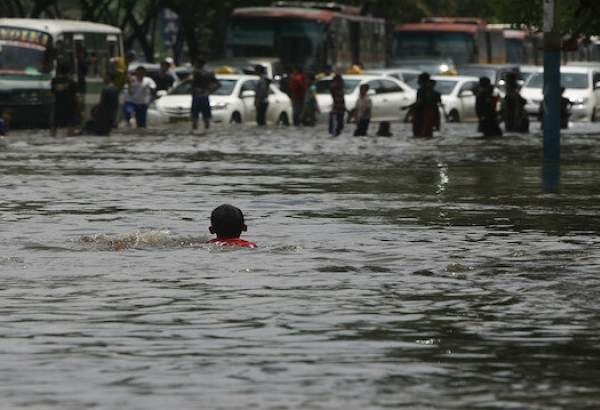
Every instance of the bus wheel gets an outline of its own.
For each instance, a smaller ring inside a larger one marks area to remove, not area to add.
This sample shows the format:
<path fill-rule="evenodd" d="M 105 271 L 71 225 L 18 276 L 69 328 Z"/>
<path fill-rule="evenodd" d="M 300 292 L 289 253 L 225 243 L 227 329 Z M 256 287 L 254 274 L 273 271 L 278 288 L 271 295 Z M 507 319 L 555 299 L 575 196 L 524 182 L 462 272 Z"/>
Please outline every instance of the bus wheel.
<path fill-rule="evenodd" d="M 233 112 L 231 116 L 230 123 L 235 124 L 241 124 L 242 122 L 241 114 L 239 112 L 235 111 L 236 112 Z"/>
<path fill-rule="evenodd" d="M 457 110 L 452 110 L 448 115 L 448 120 L 449 122 L 456 123 L 460 122 L 460 116 Z"/>
<path fill-rule="evenodd" d="M 282 125 L 287 126 L 291 125 L 290 124 L 289 118 L 287 113 L 286 112 L 282 112 L 279 117 L 277 122 Z"/>

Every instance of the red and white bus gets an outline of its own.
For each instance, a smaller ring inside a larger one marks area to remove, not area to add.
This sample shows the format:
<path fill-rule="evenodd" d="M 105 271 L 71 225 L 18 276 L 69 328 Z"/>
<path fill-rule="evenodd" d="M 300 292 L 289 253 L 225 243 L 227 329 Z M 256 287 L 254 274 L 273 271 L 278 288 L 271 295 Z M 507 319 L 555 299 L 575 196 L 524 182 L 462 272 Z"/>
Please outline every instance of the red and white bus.
<path fill-rule="evenodd" d="M 440 59 L 441 58 L 452 59 L 456 65 L 462 64 L 477 63 L 501 64 L 506 62 L 506 46 L 502 30 L 488 27 L 484 20 L 473 18 L 447 17 L 423 18 L 420 23 L 410 23 L 397 26 L 394 31 L 394 41 L 392 53 L 392 61 L 394 65 L 401 64 L 402 60 L 420 58 Z"/>
<path fill-rule="evenodd" d="M 386 61 L 385 20 L 361 15 L 360 8 L 329 3 L 279 1 L 268 7 L 247 7 L 235 9 L 231 16 L 226 37 L 226 57 L 278 57 L 286 67 L 299 66 L 307 70 L 320 71 L 327 66 L 337 69 L 344 69 L 360 63 L 366 68 L 383 68 Z"/>

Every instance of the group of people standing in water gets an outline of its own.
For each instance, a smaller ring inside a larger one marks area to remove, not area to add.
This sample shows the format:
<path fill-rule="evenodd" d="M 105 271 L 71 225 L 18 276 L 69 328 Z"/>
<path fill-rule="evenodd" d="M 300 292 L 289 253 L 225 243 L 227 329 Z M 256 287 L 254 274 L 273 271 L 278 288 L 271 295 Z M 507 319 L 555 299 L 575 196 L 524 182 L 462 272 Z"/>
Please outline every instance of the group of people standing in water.
<path fill-rule="evenodd" d="M 520 94 L 520 89 L 516 73 L 508 73 L 505 77 L 505 94 L 503 98 L 495 92 L 495 88 L 491 81 L 488 77 L 480 77 L 477 89 L 475 90 L 476 98 L 475 108 L 478 119 L 478 131 L 486 137 L 502 136 L 503 132 L 499 124 L 503 120 L 505 132 L 528 133 L 530 124 L 529 115 L 525 108 L 526 101 Z M 421 73 L 418 78 L 419 89 L 418 87 L 416 102 L 409 107 L 409 116 L 412 120 L 413 137 L 433 137 L 433 132 L 440 129 L 440 111 L 444 112 L 440 93 L 435 90 L 435 80 L 431 80 L 429 73 Z M 561 128 L 568 128 L 570 101 L 563 97 L 561 101 Z M 540 111 L 539 118 L 543 118 L 543 112 Z"/>

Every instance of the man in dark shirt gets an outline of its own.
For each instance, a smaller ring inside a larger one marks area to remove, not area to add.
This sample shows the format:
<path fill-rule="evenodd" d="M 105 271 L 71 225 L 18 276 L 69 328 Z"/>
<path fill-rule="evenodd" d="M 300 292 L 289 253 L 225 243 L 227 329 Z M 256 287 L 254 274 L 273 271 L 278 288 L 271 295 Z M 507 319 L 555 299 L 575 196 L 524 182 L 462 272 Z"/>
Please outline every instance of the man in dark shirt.
<path fill-rule="evenodd" d="M 221 86 L 221 83 L 216 79 L 215 74 L 204 69 L 205 63 L 205 59 L 198 59 L 192 75 L 192 105 L 191 109 L 192 125 L 193 130 L 197 130 L 198 126 L 198 120 L 201 112 L 205 128 L 206 129 L 210 128 L 210 120 L 212 116 L 209 98 L 209 95 Z"/>
<path fill-rule="evenodd" d="M 104 86 L 102 90 L 99 104 L 92 109 L 92 118 L 85 126 L 85 132 L 93 135 L 108 136 L 110 133 L 115 122 L 119 104 L 119 91 L 115 84 L 114 73 L 110 73 L 105 76 L 104 82 Z"/>
<path fill-rule="evenodd" d="M 54 97 L 54 102 L 51 135 L 55 136 L 58 128 L 68 128 L 68 135 L 74 135 L 74 129 L 77 124 L 78 119 L 79 103 L 77 94 L 78 90 L 78 85 L 72 78 L 70 68 L 68 64 L 63 63 L 58 66 L 57 75 L 51 82 L 51 91 Z"/>
<path fill-rule="evenodd" d="M 156 91 L 169 91 L 173 86 L 175 79 L 168 69 L 170 69 L 170 65 L 167 61 L 163 61 L 160 66 L 160 70 L 158 74 L 155 79 L 156 85 L 157 86 Z"/>
<path fill-rule="evenodd" d="M 268 99 L 270 88 L 270 83 L 266 76 L 265 68 L 261 65 L 257 65 L 255 68 L 256 72 L 260 77 L 257 83 L 255 91 L 255 99 L 256 119 L 257 125 L 262 126 L 266 125 L 266 115 L 269 103 Z"/>

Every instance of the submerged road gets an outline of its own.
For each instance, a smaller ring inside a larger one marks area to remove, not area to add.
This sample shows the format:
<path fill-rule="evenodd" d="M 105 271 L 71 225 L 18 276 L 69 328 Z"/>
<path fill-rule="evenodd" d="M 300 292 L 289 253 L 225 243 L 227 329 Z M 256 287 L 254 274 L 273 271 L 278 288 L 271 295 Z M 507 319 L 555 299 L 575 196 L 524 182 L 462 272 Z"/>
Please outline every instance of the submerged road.
<path fill-rule="evenodd" d="M 0 394 L 3 409 L 163 409 L 167 408 L 262 409 L 594 409 L 600 402 L 600 125 L 579 123 L 563 137 L 561 183 L 557 193 L 543 192 L 540 134 L 511 136 L 490 140 L 478 139 L 472 125 L 449 125 L 443 138 L 417 140 L 407 137 L 408 126 L 395 125 L 393 138 L 353 138 L 347 133 L 333 140 L 323 129 L 274 128 L 261 131 L 253 127 L 218 128 L 203 136 L 191 136 L 182 128 L 154 130 L 143 136 L 128 132 L 107 137 L 50 138 L 44 133 L 22 131 L 0 140 L 0 329 Z M 231 203 L 245 210 L 249 230 L 244 237 L 259 244 L 258 250 L 230 250 L 207 247 L 210 210 L 222 203 Z"/>

